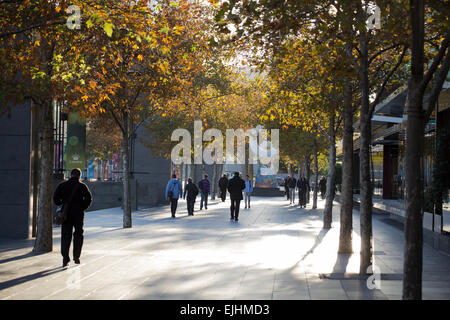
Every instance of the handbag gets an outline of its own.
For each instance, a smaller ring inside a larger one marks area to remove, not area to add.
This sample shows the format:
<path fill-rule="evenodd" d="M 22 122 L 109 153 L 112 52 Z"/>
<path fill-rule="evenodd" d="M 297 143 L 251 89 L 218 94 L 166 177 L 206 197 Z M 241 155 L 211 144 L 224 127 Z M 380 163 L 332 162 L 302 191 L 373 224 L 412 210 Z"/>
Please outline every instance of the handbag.
<path fill-rule="evenodd" d="M 69 205 L 73 198 L 80 184 L 81 183 L 77 183 L 70 197 L 67 202 L 65 202 L 60 206 L 57 208 L 56 213 L 54 219 L 54 223 L 58 225 L 61 225 L 67 220 L 68 214 Z"/>
<path fill-rule="evenodd" d="M 173 192 L 172 190 L 174 186 L 174 184 L 172 183 L 170 188 L 169 189 L 169 190 L 167 194 L 169 199 L 173 197 Z"/>

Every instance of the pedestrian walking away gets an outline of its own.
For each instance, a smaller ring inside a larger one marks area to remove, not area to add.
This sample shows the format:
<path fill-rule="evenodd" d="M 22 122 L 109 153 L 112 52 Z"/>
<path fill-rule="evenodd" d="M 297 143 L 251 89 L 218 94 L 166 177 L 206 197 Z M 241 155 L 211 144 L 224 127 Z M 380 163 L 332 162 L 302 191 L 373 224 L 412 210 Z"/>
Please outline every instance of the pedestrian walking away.
<path fill-rule="evenodd" d="M 300 207 L 302 207 L 306 208 L 307 198 L 307 193 L 309 196 L 309 192 L 310 188 L 309 183 L 305 177 L 303 176 L 305 175 L 301 175 L 301 176 L 297 182 L 297 186 L 299 194 L 299 203 Z"/>
<path fill-rule="evenodd" d="M 180 181 L 176 178 L 176 174 L 173 174 L 166 187 L 166 191 L 165 193 L 166 199 L 170 199 L 171 209 L 171 214 L 172 218 L 175 218 L 176 209 L 177 209 L 178 200 L 182 195 L 182 186 Z"/>
<path fill-rule="evenodd" d="M 251 194 L 253 191 L 253 187 L 252 182 L 250 179 L 249 175 L 246 175 L 245 183 L 244 196 L 245 209 L 250 208 L 250 198 Z"/>
<path fill-rule="evenodd" d="M 92 195 L 88 187 L 80 181 L 81 173 L 81 169 L 73 169 L 69 180 L 63 182 L 58 185 L 53 195 L 53 200 L 56 206 L 61 206 L 59 205 L 67 206 L 67 216 L 61 225 L 61 254 L 63 257 L 63 267 L 68 266 L 70 260 L 69 251 L 73 236 L 73 258 L 75 264 L 80 264 L 80 259 L 83 243 L 84 236 L 83 235 L 84 211 L 91 205 L 92 199 Z"/>
<path fill-rule="evenodd" d="M 188 178 L 188 183 L 186 186 L 184 191 L 183 198 L 186 198 L 187 202 L 187 207 L 188 215 L 189 215 L 193 216 L 194 208 L 195 201 L 199 191 L 198 187 L 193 183 L 191 178 Z"/>
<path fill-rule="evenodd" d="M 228 186 L 227 188 L 229 193 L 230 193 L 231 204 L 230 208 L 231 214 L 230 220 L 238 221 L 239 213 L 240 203 L 243 198 L 242 192 L 245 188 L 245 184 L 244 180 L 239 177 L 239 172 L 235 172 L 233 178 L 229 180 Z"/>
<path fill-rule="evenodd" d="M 322 176 L 321 180 L 319 182 L 319 189 L 321 194 L 321 198 L 324 199 L 325 199 L 326 189 L 326 185 L 327 181 L 325 177 L 326 176 Z"/>
<path fill-rule="evenodd" d="M 284 181 L 284 186 L 287 199 L 285 200 L 290 200 L 290 197 L 288 184 L 287 181 L 288 183 L 289 176 L 285 178 Z"/>
<path fill-rule="evenodd" d="M 297 182 L 294 176 L 292 175 L 291 177 L 290 175 L 287 181 L 287 184 L 289 188 L 289 196 L 290 204 L 295 203 L 295 194 L 296 182 Z"/>
<path fill-rule="evenodd" d="M 222 202 L 225 202 L 226 198 L 227 189 L 228 183 L 228 179 L 226 174 L 224 174 L 223 177 L 220 178 L 218 184 L 219 182 L 219 196 L 222 200 Z"/>
<path fill-rule="evenodd" d="M 203 179 L 199 182 L 199 188 L 201 196 L 200 206 L 200 210 L 202 210 L 204 203 L 205 209 L 206 210 L 207 210 L 207 206 L 208 196 L 210 193 L 210 183 L 208 179 L 208 175 L 206 174 L 205 174 Z"/>

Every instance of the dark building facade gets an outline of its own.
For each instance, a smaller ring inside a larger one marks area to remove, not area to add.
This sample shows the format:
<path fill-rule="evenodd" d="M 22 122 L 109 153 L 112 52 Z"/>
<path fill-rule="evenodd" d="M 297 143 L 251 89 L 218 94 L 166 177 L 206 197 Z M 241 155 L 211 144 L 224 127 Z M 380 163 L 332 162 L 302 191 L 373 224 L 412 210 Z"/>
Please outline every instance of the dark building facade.
<path fill-rule="evenodd" d="M 30 183 L 32 176 L 31 163 L 31 119 L 32 115 L 31 110 L 31 102 L 26 102 L 12 107 L 10 117 L 6 114 L 0 117 L 0 228 L 0 237 L 21 238 L 28 238 L 31 234 L 32 212 L 32 191 L 30 187 Z"/>
<path fill-rule="evenodd" d="M 372 120 L 371 168 L 371 174 L 374 195 L 378 196 L 384 199 L 405 199 L 405 133 L 407 120 L 405 107 L 408 88 L 404 87 L 394 92 L 376 107 Z M 442 131 L 446 132 L 450 130 L 450 85 L 447 81 L 439 97 L 437 112 L 431 118 L 425 129 L 425 147 L 423 159 L 423 174 L 425 189 L 425 198 L 430 196 L 433 180 L 433 172 L 436 153 L 436 132 Z M 354 192 L 359 193 L 359 139 L 357 133 L 354 142 Z M 447 184 L 447 191 L 450 187 L 450 170 L 444 170 L 445 180 Z M 442 150 L 450 152 L 448 139 L 444 139 L 441 145 Z M 448 190 L 443 196 L 448 199 Z M 357 124 L 354 129 L 357 131 Z"/>

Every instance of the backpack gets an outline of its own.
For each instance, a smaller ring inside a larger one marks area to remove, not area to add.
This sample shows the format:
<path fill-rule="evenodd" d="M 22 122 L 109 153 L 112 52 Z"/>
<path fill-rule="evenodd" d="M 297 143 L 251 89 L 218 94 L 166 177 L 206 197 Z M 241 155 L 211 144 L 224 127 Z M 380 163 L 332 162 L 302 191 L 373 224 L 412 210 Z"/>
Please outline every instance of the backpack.
<path fill-rule="evenodd" d="M 199 190 L 197 187 L 197 185 L 196 187 L 194 183 L 193 185 L 194 189 L 194 195 L 196 198 L 197 194 L 198 196 Z"/>
<path fill-rule="evenodd" d="M 174 183 L 171 183 L 171 187 L 169 189 L 168 194 L 168 198 L 172 198 L 173 196 L 173 189 Z"/>
<path fill-rule="evenodd" d="M 54 223 L 58 225 L 61 225 L 67 220 L 68 216 L 69 204 L 71 203 L 74 196 L 79 187 L 80 183 L 77 183 L 77 184 L 74 188 L 67 202 L 64 202 L 62 205 L 57 208 L 56 213 L 54 219 Z"/>

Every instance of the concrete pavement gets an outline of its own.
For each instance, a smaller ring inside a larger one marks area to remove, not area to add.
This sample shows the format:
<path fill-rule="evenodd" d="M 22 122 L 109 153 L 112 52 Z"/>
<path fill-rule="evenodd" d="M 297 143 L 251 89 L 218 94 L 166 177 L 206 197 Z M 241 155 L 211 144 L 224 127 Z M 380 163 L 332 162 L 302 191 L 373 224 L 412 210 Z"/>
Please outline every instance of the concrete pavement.
<path fill-rule="evenodd" d="M 320 200 L 318 210 L 311 210 L 311 202 L 305 210 L 291 205 L 283 198 L 253 197 L 251 210 L 241 209 L 239 222 L 229 222 L 229 202 L 212 202 L 206 210 L 196 211 L 194 217 L 187 217 L 185 202 L 181 199 L 176 219 L 171 219 L 169 206 L 145 209 L 133 213 L 133 229 L 122 229 L 122 211 L 118 208 L 87 212 L 85 220 L 85 241 L 80 266 L 71 264 L 68 269 L 62 269 L 59 248 L 60 230 L 54 227 L 54 252 L 37 255 L 31 254 L 33 240 L 14 241 L 0 240 L 0 299 L 248 299 L 401 299 L 403 252 L 403 235 L 401 225 L 387 215 L 375 214 L 373 224 L 375 264 L 381 272 L 380 289 L 369 289 L 366 280 L 358 278 L 359 264 L 359 214 L 354 212 L 353 242 L 355 253 L 351 255 L 337 255 L 339 235 L 339 204 L 335 203 L 333 214 L 333 229 L 322 230 L 322 210 L 324 202 Z M 450 257 L 424 244 L 423 299 L 450 299 Z"/>

